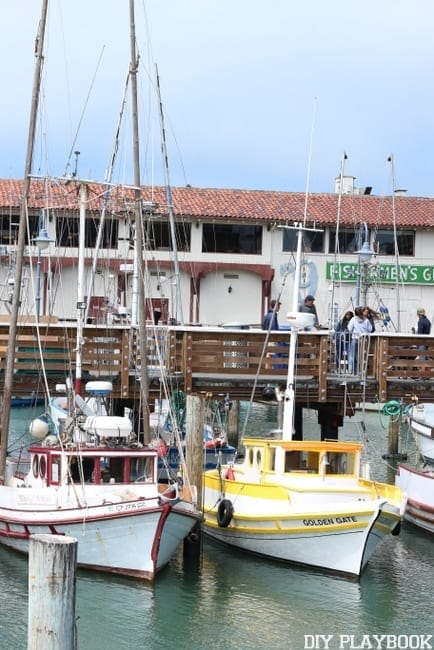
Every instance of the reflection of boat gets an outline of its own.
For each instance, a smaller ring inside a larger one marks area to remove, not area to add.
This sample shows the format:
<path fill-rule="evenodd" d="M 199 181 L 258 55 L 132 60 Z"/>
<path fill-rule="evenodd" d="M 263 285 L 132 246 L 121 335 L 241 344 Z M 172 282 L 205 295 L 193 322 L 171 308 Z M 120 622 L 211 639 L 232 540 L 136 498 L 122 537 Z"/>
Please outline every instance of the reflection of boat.
<path fill-rule="evenodd" d="M 11 407 L 28 407 L 40 405 L 44 404 L 44 398 L 36 395 L 31 395 L 27 396 L 13 396 L 11 399 Z"/>
<path fill-rule="evenodd" d="M 420 470 L 405 464 L 399 464 L 395 482 L 401 489 L 406 496 L 406 506 L 404 514 L 404 519 L 424 530 L 434 534 L 434 466 L 428 466 Z"/>
<path fill-rule="evenodd" d="M 411 430 L 415 434 L 420 455 L 427 462 L 434 463 L 434 403 L 418 403 L 408 407 L 408 417 Z"/>
<path fill-rule="evenodd" d="M 295 279 L 294 284 L 294 306 L 290 315 L 291 321 L 287 384 L 284 401 L 283 426 L 278 438 L 244 438 L 245 456 L 243 463 L 219 467 L 204 473 L 204 531 L 212 538 L 243 550 L 274 559 L 293 562 L 358 577 L 380 541 L 390 533 L 399 533 L 402 499 L 401 490 L 397 487 L 372 481 L 362 475 L 360 469 L 362 445 L 358 443 L 333 441 L 293 441 L 295 401 L 295 370 L 298 326 L 301 321 L 296 318 L 301 250 L 302 225 L 299 223 Z M 306 327 L 307 314 L 303 314 L 302 326 Z"/>

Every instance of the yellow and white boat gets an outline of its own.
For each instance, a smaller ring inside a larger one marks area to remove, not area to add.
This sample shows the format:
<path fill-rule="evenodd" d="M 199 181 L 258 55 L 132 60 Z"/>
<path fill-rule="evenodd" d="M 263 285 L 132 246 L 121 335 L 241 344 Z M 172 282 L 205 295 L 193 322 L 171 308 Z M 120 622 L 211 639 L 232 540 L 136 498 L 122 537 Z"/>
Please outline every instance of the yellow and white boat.
<path fill-rule="evenodd" d="M 298 240 L 294 286 L 294 306 L 288 317 L 291 327 L 288 363 L 288 374 L 283 409 L 283 423 L 280 439 L 264 438 L 244 438 L 245 456 L 242 463 L 225 465 L 204 472 L 204 532 L 213 538 L 242 550 L 270 558 L 302 564 L 355 577 L 359 576 L 378 544 L 389 534 L 398 534 L 405 503 L 400 488 L 370 480 L 365 469 L 362 476 L 360 468 L 362 445 L 356 442 L 326 441 L 299 441 L 293 439 L 295 399 L 295 366 L 298 329 L 313 325 L 313 315 L 297 312 L 297 304 L 301 250 L 301 235 L 304 228 L 300 224 L 295 226 L 298 230 Z"/>

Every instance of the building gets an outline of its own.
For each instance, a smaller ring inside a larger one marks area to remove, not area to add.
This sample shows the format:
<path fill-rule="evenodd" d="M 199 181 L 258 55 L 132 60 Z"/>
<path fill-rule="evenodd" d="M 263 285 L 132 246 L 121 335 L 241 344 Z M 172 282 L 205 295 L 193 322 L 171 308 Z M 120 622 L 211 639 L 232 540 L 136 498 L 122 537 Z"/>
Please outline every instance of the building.
<path fill-rule="evenodd" d="M 372 195 L 372 188 L 356 189 L 353 177 L 343 177 L 341 193 L 312 194 L 306 198 L 305 193 L 184 187 L 172 188 L 172 210 L 167 205 L 165 188 L 143 187 L 141 207 L 145 246 L 143 259 L 147 316 L 154 319 L 161 312 L 160 322 L 176 322 L 205 325 L 232 323 L 259 326 L 271 299 L 278 296 L 281 302 L 280 323 L 293 304 L 292 286 L 295 238 L 291 225 L 305 219 L 309 229 L 304 235 L 301 301 L 307 293 L 314 295 L 321 324 L 326 327 L 358 302 L 368 305 L 390 318 L 378 324 L 380 329 L 408 331 L 417 323 L 416 308 L 423 305 L 431 321 L 434 313 L 434 199 L 408 196 L 401 192 L 386 197 Z M 45 315 L 51 313 L 67 320 L 75 320 L 77 311 L 77 269 L 80 209 L 86 212 L 85 246 L 86 268 L 86 295 L 90 296 L 88 318 L 97 322 L 133 318 L 137 283 L 134 260 L 135 205 L 133 188 L 80 182 L 75 180 L 36 180 L 32 181 L 28 207 L 29 234 L 27 238 L 22 313 Z M 0 314 L 7 315 L 13 282 L 14 259 L 23 183 L 18 180 L 0 180 Z M 45 229 L 52 241 L 46 249 L 36 246 L 41 229 Z M 369 260 L 358 254 L 364 245 L 374 254 Z M 177 256 L 173 253 L 171 223 L 176 237 Z M 100 216 L 104 214 L 104 225 L 99 236 Z M 95 251 L 100 236 L 101 243 L 98 256 Z"/>

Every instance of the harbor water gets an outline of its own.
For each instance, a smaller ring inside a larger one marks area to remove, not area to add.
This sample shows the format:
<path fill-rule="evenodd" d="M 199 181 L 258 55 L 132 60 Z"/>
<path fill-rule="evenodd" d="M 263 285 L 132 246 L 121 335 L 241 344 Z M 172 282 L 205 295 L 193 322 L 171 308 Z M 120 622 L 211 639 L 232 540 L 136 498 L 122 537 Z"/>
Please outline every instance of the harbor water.
<path fill-rule="evenodd" d="M 185 556 L 182 549 L 152 585 L 138 581 L 78 570 L 77 578 L 76 609 L 78 648 L 82 650 L 115 650 L 134 648 L 193 650 L 212 648 L 244 650 L 299 650 L 318 648 L 434 648 L 433 628 L 434 580 L 434 539 L 404 523 L 400 536 L 388 539 L 371 559 L 360 580 L 356 582 L 303 568 L 285 565 L 244 555 L 204 539 L 201 557 L 197 561 Z M 27 646 L 27 559 L 0 546 L 0 647 L 9 650 L 22 650 Z M 387 451 L 387 418 L 382 426 L 378 413 L 366 413 L 363 418 L 365 431 L 360 413 L 346 423 L 342 437 L 355 440 L 363 438 L 368 444 L 371 473 L 377 479 L 393 481 L 391 470 L 381 456 Z M 258 430 L 262 435 L 275 426 L 275 406 L 254 405 L 247 432 Z M 15 450 L 30 441 L 24 432 L 33 414 L 30 409 L 13 409 L 12 426 Z M 315 435 L 317 426 L 314 412 L 308 412 L 304 437 Z M 390 635 L 380 642 L 378 635 Z"/>

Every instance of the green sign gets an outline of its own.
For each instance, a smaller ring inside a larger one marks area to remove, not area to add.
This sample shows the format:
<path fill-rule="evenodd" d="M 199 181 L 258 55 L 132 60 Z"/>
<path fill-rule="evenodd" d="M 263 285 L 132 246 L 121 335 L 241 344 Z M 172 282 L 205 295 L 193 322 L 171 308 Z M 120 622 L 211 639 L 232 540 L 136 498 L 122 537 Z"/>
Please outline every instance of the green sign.
<path fill-rule="evenodd" d="M 434 265 L 425 266 L 401 264 L 397 266 L 393 264 L 371 264 L 365 265 L 361 264 L 361 271 L 370 282 L 391 283 L 396 283 L 399 270 L 399 282 L 403 284 L 425 284 L 434 285 Z M 354 283 L 357 279 L 359 268 L 358 263 L 348 263 L 342 262 L 338 263 L 326 262 L 326 279 L 344 282 L 350 282 Z"/>

